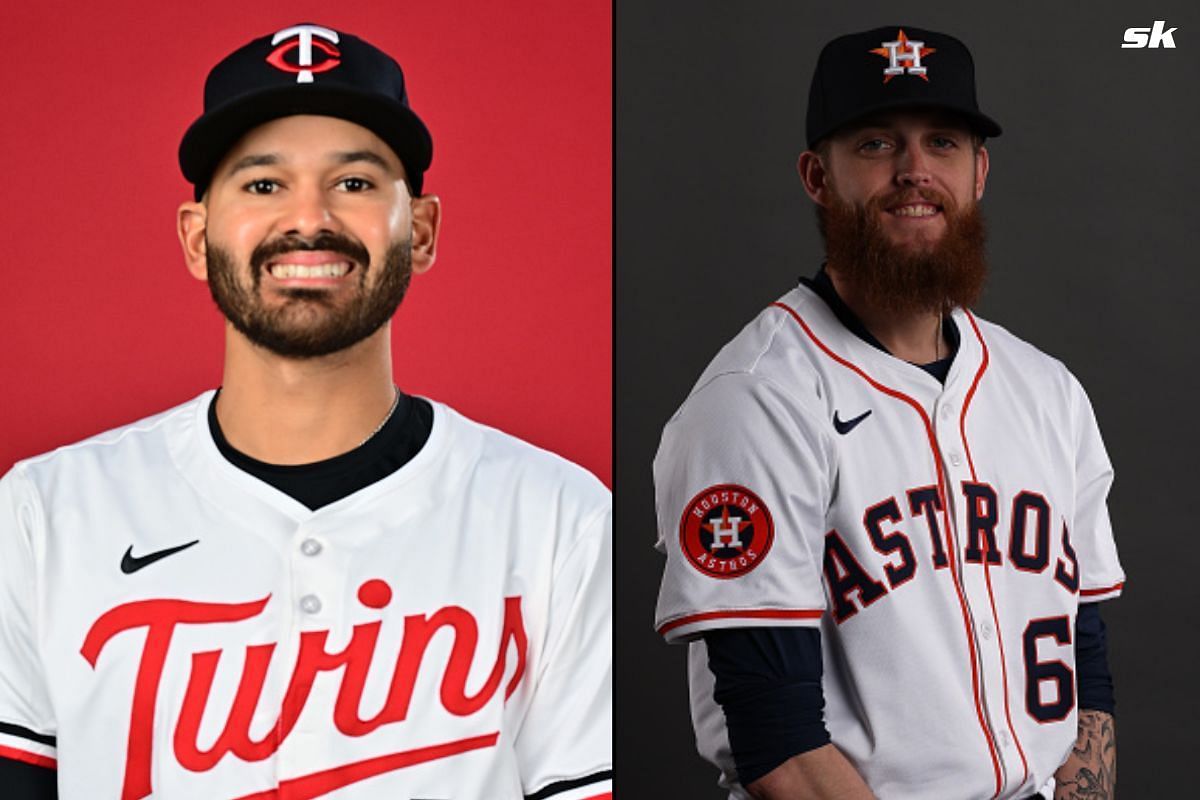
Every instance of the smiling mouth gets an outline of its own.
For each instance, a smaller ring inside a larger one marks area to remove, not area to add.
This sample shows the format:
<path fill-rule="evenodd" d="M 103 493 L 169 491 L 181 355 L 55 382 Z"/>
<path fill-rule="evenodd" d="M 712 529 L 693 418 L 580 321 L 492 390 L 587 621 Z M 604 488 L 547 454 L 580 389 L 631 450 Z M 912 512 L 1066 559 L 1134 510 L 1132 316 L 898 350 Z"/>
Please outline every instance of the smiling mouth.
<path fill-rule="evenodd" d="M 891 208 L 887 211 L 894 216 L 910 218 L 918 218 L 931 217 L 940 213 L 940 207 L 929 203 L 908 203 Z"/>
<path fill-rule="evenodd" d="M 353 269 L 353 263 L 346 261 L 315 264 L 304 264 L 284 262 L 268 264 L 268 271 L 271 276 L 279 280 L 296 279 L 334 279 L 343 277 Z"/>

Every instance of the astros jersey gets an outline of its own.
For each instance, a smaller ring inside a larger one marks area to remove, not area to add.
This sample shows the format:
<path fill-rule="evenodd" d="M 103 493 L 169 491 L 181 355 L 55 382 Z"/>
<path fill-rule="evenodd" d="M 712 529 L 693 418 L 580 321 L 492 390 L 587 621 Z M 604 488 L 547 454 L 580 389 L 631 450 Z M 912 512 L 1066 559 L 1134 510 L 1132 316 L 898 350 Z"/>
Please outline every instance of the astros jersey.
<path fill-rule="evenodd" d="M 833 740 L 880 798 L 1020 798 L 1038 791 L 1065 759 L 1077 735 L 1073 635 L 1077 603 L 1117 596 L 1123 580 L 1105 506 L 1112 472 L 1083 389 L 1062 365 L 1001 329 L 960 310 L 952 314 L 962 340 L 944 385 L 925 371 L 878 350 L 849 331 L 814 292 L 802 285 L 764 311 L 718 354 L 665 430 L 655 464 L 659 545 L 668 558 L 657 610 L 657 628 L 669 641 L 689 639 L 693 716 L 702 753 L 721 768 L 735 798 L 749 797 L 737 783 L 721 708 L 712 700 L 712 680 L 700 632 L 740 626 L 821 626 L 824 649 L 826 721 Z"/>
<path fill-rule="evenodd" d="M 61 798 L 381 798 L 445 800 L 472 798 L 574 800 L 607 796 L 611 789 L 611 644 L 610 499 L 606 489 L 583 470 L 436 404 L 432 432 L 422 451 L 395 473 L 315 512 L 234 467 L 219 454 L 205 421 L 211 393 L 174 410 L 18 465 L 0 482 L 0 755 L 56 766 Z"/>

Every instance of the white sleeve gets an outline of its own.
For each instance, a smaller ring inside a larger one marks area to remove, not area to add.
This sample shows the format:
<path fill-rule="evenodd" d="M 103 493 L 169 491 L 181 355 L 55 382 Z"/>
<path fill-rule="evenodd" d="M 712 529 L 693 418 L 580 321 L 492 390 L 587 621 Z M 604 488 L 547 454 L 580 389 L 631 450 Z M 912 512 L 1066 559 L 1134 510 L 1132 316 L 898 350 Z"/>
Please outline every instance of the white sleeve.
<path fill-rule="evenodd" d="M 56 767 L 56 725 L 44 680 L 44 674 L 38 649 L 35 539 L 44 521 L 34 488 L 17 467 L 0 480 L 0 756 L 48 767 Z"/>
<path fill-rule="evenodd" d="M 656 629 L 669 641 L 685 640 L 713 628 L 753 626 L 816 626 L 827 604 L 821 575 L 826 516 L 836 478 L 836 455 L 821 417 L 778 385 L 748 372 L 720 374 L 696 390 L 666 427 L 654 465 L 659 538 L 658 547 L 667 557 L 656 613 Z"/>
<path fill-rule="evenodd" d="M 1107 507 L 1107 497 L 1113 478 L 1113 469 L 1102 441 L 1092 407 L 1081 385 L 1072 378 L 1076 424 L 1076 459 L 1074 527 L 1069 530 L 1069 537 L 1077 559 L 1079 599 L 1087 602 L 1109 599 L 1120 595 L 1126 577 L 1119 561 Z"/>
<path fill-rule="evenodd" d="M 611 796 L 612 786 L 612 544 L 611 507 L 606 507 L 584 522 L 583 531 L 555 571 L 552 585 L 545 650 L 535 677 L 532 700 L 515 743 L 525 797 L 540 800 L 581 800 Z"/>

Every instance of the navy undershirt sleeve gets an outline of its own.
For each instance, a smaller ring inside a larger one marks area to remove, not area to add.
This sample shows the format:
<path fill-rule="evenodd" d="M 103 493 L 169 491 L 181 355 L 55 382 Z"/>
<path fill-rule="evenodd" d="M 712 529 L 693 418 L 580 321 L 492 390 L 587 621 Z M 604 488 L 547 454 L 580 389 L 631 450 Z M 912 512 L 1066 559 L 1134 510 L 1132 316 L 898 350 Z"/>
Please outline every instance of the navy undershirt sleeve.
<path fill-rule="evenodd" d="M 739 782 L 744 786 L 762 777 L 793 756 L 819 747 L 831 741 L 823 720 L 822 663 L 820 631 L 816 628 L 796 627 L 740 628 L 710 631 L 704 634 L 710 668 L 715 678 L 714 699 L 723 709 Z"/>
<path fill-rule="evenodd" d="M 704 633 L 709 666 L 715 680 L 714 699 L 723 710 L 739 782 L 744 786 L 756 781 L 795 755 L 815 749 L 831 741 L 823 720 L 822 659 L 820 629 L 801 627 L 721 629 Z M 1106 630 L 1097 603 L 1082 603 L 1077 611 L 1075 645 L 1078 708 L 1115 713 L 1114 685 L 1108 665 Z"/>
<path fill-rule="evenodd" d="M 1077 611 L 1075 650 L 1079 708 L 1103 711 L 1113 715 L 1115 709 L 1115 695 L 1107 657 L 1107 643 L 1106 628 L 1100 614 L 1099 603 L 1081 603 Z"/>
<path fill-rule="evenodd" d="M 57 800 L 57 771 L 52 768 L 32 765 L 24 762 L 0 757 L 0 787 L 4 788 L 0 795 L 7 800 Z"/>

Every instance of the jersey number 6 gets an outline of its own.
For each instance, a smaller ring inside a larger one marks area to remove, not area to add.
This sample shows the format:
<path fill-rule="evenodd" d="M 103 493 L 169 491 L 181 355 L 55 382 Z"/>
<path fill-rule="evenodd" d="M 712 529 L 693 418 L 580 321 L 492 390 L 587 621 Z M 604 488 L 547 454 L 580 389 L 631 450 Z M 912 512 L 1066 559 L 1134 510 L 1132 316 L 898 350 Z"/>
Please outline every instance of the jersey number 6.
<path fill-rule="evenodd" d="M 1061 660 L 1038 661 L 1038 640 L 1050 637 L 1060 646 L 1071 644 L 1071 631 L 1067 615 L 1048 618 L 1031 620 L 1023 635 L 1023 654 L 1026 673 L 1026 686 L 1025 699 L 1027 712 L 1041 724 L 1062 720 L 1068 716 L 1075 704 L 1075 677 L 1070 667 Z M 1042 684 L 1051 681 L 1055 686 L 1045 694 L 1054 698 L 1051 702 L 1043 702 Z"/>

